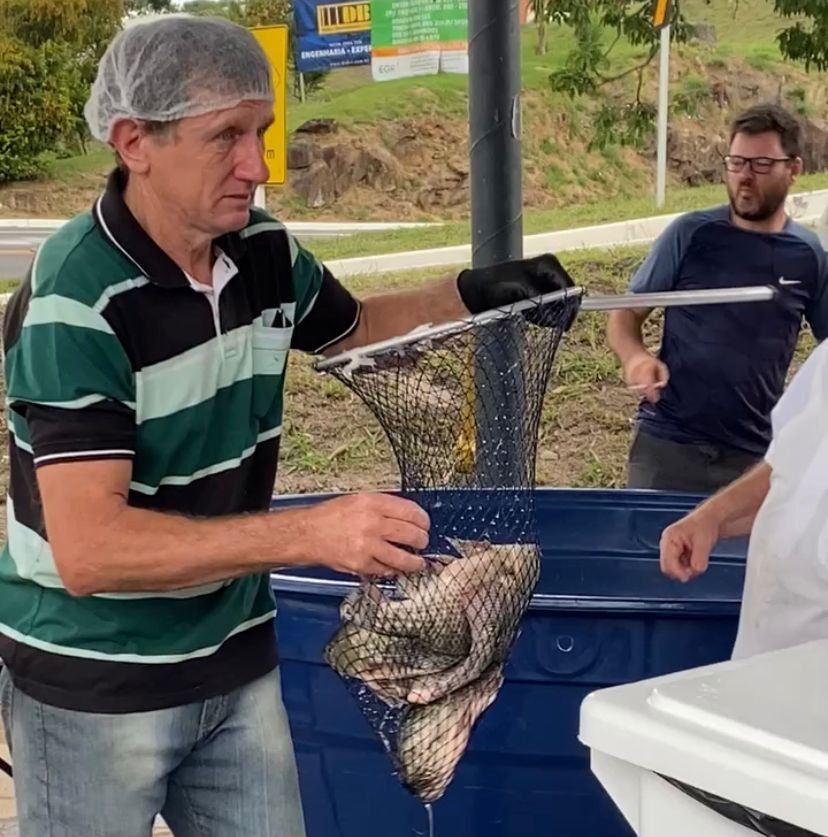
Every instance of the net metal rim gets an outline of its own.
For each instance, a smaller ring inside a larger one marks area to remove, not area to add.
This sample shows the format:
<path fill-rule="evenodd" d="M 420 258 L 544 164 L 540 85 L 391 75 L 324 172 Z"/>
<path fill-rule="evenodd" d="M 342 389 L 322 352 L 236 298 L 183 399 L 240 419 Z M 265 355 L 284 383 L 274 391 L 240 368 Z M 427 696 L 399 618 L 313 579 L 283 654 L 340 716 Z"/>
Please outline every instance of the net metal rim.
<path fill-rule="evenodd" d="M 491 309 L 480 313 L 444 323 L 417 328 L 405 334 L 344 351 L 329 358 L 321 359 L 315 362 L 314 369 L 319 372 L 350 365 L 358 366 L 368 359 L 393 352 L 407 346 L 432 339 L 443 338 L 460 333 L 474 326 L 507 318 L 549 304 L 584 297 L 585 288 L 578 286 L 529 298 L 512 304 Z"/>

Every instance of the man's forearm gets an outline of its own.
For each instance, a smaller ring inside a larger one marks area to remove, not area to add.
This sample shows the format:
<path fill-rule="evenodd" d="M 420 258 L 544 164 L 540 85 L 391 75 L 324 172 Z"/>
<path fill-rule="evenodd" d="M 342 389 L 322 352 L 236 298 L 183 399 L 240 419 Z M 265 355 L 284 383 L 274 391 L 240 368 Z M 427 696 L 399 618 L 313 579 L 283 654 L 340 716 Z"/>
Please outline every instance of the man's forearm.
<path fill-rule="evenodd" d="M 466 317 L 469 313 L 458 294 L 456 276 L 450 276 L 432 283 L 409 290 L 381 294 L 365 298 L 362 302 L 362 310 L 359 323 L 354 331 L 346 338 L 328 349 L 325 353 L 330 356 L 345 350 L 400 336 L 423 324 L 430 323 L 437 324 Z"/>
<path fill-rule="evenodd" d="M 623 309 L 610 312 L 607 330 L 607 338 L 610 347 L 618 357 L 622 365 L 626 365 L 630 359 L 636 355 L 647 351 L 642 336 L 642 326 L 649 313 L 646 309 Z"/>
<path fill-rule="evenodd" d="M 700 505 L 694 514 L 707 515 L 716 521 L 720 530 L 720 536 L 724 538 L 749 535 L 757 514 L 768 493 L 770 484 L 771 468 L 766 462 L 762 462 L 725 488 Z"/>
<path fill-rule="evenodd" d="M 164 591 L 212 583 L 268 570 L 277 565 L 299 565 L 311 562 L 302 550 L 308 514 L 298 509 L 203 520 L 125 506 L 107 521 L 90 521 L 85 538 L 75 544 L 57 542 L 52 545 L 59 571 L 65 570 L 64 584 L 77 595 L 107 592 Z M 82 550 L 83 556 L 72 554 L 72 550 Z"/>

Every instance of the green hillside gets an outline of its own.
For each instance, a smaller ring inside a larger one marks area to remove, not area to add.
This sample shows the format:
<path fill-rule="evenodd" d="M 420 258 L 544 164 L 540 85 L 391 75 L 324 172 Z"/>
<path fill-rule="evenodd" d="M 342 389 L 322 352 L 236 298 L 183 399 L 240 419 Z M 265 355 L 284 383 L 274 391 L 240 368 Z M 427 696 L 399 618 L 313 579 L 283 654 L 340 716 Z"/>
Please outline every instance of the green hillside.
<path fill-rule="evenodd" d="M 445 75 L 373 83 L 368 67 L 337 69 L 303 103 L 291 97 L 287 107 L 291 139 L 391 153 L 396 158 L 392 187 L 379 189 L 360 181 L 318 206 L 310 206 L 298 188 L 303 173 L 290 170 L 287 185 L 267 189 L 269 208 L 285 219 L 414 220 L 448 221 L 445 227 L 429 231 L 325 243 L 325 256 L 349 256 L 371 249 L 381 251 L 468 241 L 468 169 L 467 76 Z M 627 101 L 634 94 L 635 74 L 600 89 L 596 95 L 573 99 L 552 90 L 549 75 L 562 66 L 574 40 L 568 27 L 552 26 L 547 36 L 548 53 L 537 55 L 534 24 L 522 29 L 523 192 L 527 233 L 654 213 L 655 148 L 651 137 L 638 147 L 615 145 L 593 148 L 596 112 L 603 103 Z M 732 112 L 757 101 L 780 98 L 816 128 L 826 110 L 826 76 L 783 61 L 775 40 L 783 22 L 773 14 L 770 0 L 683 0 L 685 13 L 692 23 L 713 25 L 715 40 L 674 46 L 671 53 L 671 133 L 689 149 L 689 166 L 712 140 L 722 147 Z M 0 187 L 0 216 L 66 216 L 90 205 L 111 162 L 110 150 L 94 145 L 87 156 L 58 160 L 47 179 Z M 703 182 L 675 165 L 670 173 L 667 211 L 683 210 L 718 200 L 722 192 L 708 171 Z M 608 74 L 618 73 L 641 61 L 646 52 L 621 40 L 613 47 Z M 335 119 L 339 130 L 328 138 L 294 134 L 309 119 Z M 658 64 L 654 60 L 643 75 L 642 99 L 655 102 Z M 811 172 L 798 183 L 800 189 L 823 188 L 828 182 L 825 173 Z M 615 40 L 615 32 L 603 33 L 607 47 Z"/>

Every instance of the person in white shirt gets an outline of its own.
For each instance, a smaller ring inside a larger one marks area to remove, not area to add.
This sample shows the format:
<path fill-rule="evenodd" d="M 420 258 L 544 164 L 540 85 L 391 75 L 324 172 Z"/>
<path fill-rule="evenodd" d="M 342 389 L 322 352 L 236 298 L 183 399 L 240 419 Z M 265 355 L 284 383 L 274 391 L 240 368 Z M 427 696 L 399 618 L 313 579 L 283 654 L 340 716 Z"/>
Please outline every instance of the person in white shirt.
<path fill-rule="evenodd" d="M 772 412 L 772 441 L 763 461 L 663 531 L 660 546 L 661 571 L 666 575 L 685 583 L 706 572 L 711 551 L 719 539 L 750 535 L 740 620 L 732 658 L 738 659 L 828 637 L 828 413 L 828 346 L 821 344 L 807 359 Z"/>

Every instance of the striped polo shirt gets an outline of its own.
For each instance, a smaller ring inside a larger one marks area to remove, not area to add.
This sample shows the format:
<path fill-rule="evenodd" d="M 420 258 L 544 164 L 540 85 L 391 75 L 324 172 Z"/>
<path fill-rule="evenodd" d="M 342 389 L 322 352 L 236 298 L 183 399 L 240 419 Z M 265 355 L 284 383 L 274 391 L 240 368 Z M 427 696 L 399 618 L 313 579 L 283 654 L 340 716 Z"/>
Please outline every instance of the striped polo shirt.
<path fill-rule="evenodd" d="M 0 557 L 0 655 L 19 689 L 45 703 L 83 711 L 132 712 L 162 708 L 224 694 L 273 669 L 279 660 L 273 622 L 275 604 L 267 573 L 170 592 L 107 593 L 78 597 L 66 592 L 49 550 L 35 469 L 53 462 L 131 458 L 130 506 L 202 517 L 268 510 L 273 491 L 281 430 L 285 364 L 290 347 L 315 354 L 349 333 L 359 318 L 359 303 L 276 220 L 254 209 L 244 230 L 215 239 L 214 286 L 198 286 L 148 236 L 122 200 L 123 178 L 116 170 L 92 210 L 71 220 L 40 247 L 27 278 L 9 302 L 3 326 L 11 475 L 7 503 L 7 541 Z"/>

